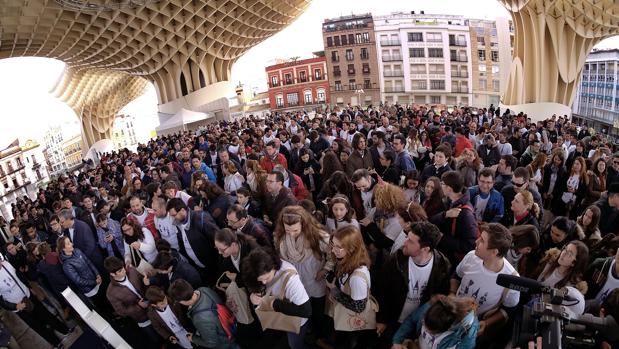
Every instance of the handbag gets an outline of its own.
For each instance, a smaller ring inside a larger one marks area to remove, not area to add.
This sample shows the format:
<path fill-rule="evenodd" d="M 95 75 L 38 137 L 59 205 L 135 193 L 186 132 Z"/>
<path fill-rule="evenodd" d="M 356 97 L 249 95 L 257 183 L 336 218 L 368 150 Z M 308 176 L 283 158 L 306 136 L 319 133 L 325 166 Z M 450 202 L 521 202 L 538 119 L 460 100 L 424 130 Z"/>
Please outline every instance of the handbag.
<path fill-rule="evenodd" d="M 132 264 L 139 273 L 143 275 L 148 276 L 153 275 L 154 269 L 150 263 L 146 261 L 146 260 L 140 251 L 136 251 L 133 247 L 130 247 L 131 256 L 131 260 Z"/>
<path fill-rule="evenodd" d="M 327 298 L 326 309 L 326 314 L 334 319 L 335 330 L 340 331 L 358 331 L 363 330 L 376 329 L 376 314 L 380 308 L 377 301 L 370 293 L 370 289 L 368 285 L 368 296 L 364 310 L 360 313 L 354 312 L 335 300 L 330 294 Z M 345 283 L 342 291 L 349 296 L 351 292 L 349 282 L 351 277 L 355 275 L 363 278 L 369 286 L 369 283 L 365 274 L 359 271 L 354 271 Z"/>
<path fill-rule="evenodd" d="M 273 282 L 271 286 L 266 291 L 265 295 L 262 299 L 262 303 L 255 309 L 256 314 L 262 326 L 263 330 L 272 329 L 299 334 L 300 332 L 302 318 L 300 317 L 287 315 L 273 310 L 271 306 L 275 298 L 275 297 L 271 295 L 272 286 L 275 285 L 280 278 L 285 275 L 281 288 L 280 294 L 277 299 L 284 299 L 286 286 L 291 277 L 297 274 L 297 272 L 293 270 L 288 270 L 281 273 Z"/>
<path fill-rule="evenodd" d="M 216 283 L 216 288 L 224 292 L 226 299 L 226 305 L 234 315 L 238 323 L 245 324 L 251 324 L 254 320 L 249 303 L 249 299 L 247 293 L 244 288 L 239 287 L 235 281 L 237 274 L 226 271 L 219 278 Z M 231 281 L 229 283 L 223 282 L 224 277 L 228 278 Z"/>

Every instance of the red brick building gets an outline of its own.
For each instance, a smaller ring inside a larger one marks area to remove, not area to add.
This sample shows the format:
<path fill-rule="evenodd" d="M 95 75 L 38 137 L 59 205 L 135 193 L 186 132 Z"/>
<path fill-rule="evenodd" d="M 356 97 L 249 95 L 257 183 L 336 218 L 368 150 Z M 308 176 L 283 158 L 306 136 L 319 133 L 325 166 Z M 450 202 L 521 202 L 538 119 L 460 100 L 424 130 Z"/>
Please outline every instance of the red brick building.
<path fill-rule="evenodd" d="M 322 104 L 326 104 L 330 103 L 329 85 L 327 78 L 326 59 L 323 52 L 315 57 L 307 59 L 299 60 L 273 65 L 265 68 L 269 87 L 268 92 L 270 103 L 271 111 L 283 111 L 312 108 Z"/>

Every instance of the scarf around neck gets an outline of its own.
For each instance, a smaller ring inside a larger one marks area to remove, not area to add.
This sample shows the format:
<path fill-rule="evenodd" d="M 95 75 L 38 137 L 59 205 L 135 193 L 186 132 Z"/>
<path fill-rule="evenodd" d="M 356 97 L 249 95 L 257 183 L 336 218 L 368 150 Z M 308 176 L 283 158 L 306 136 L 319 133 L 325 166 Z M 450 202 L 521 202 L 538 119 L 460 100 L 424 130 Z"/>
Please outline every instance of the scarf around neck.
<path fill-rule="evenodd" d="M 301 235 L 295 238 L 289 235 L 290 234 L 285 234 L 283 239 L 280 243 L 280 252 L 283 259 L 288 261 L 292 263 L 299 263 L 303 261 L 309 257 L 313 252 L 306 244 L 306 239 Z"/>

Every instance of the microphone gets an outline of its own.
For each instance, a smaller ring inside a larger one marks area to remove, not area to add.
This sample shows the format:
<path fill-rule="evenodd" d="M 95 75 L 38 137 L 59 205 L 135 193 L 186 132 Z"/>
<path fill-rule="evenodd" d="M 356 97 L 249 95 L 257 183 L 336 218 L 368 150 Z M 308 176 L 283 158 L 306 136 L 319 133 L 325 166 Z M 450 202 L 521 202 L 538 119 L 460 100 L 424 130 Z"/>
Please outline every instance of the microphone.
<path fill-rule="evenodd" d="M 503 287 L 525 293 L 530 294 L 542 293 L 542 291 L 546 288 L 543 284 L 536 280 L 524 277 L 517 276 L 508 274 L 499 274 L 497 277 L 496 284 Z"/>
<path fill-rule="evenodd" d="M 503 287 L 528 294 L 549 294 L 553 293 L 554 288 L 543 285 L 542 283 L 536 280 L 524 277 L 507 274 L 499 274 L 497 277 L 496 284 Z M 567 289 L 564 288 L 560 290 L 563 291 L 563 300 L 568 301 L 578 301 L 578 300 L 568 295 Z"/>

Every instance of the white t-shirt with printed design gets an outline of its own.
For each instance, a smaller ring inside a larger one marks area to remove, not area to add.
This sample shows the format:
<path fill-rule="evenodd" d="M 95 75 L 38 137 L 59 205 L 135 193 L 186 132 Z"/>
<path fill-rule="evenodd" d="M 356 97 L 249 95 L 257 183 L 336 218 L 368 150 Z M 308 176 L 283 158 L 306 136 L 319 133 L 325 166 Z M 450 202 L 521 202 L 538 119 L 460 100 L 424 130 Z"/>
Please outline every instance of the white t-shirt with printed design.
<path fill-rule="evenodd" d="M 409 256 L 408 266 L 409 282 L 407 296 L 398 321 L 401 323 L 413 312 L 419 307 L 421 298 L 430 277 L 433 265 L 433 256 L 429 262 L 422 266 L 417 265 Z"/>
<path fill-rule="evenodd" d="M 456 274 L 461 278 L 461 282 L 456 294 L 459 296 L 469 296 L 476 300 L 478 307 L 478 313 L 481 317 L 486 312 L 498 306 L 502 296 L 504 288 L 496 284 L 498 274 L 517 275 L 513 266 L 503 257 L 503 268 L 497 273 L 490 271 L 484 267 L 482 259 L 475 255 L 474 249 L 467 254 L 456 268 Z M 508 290 L 502 304 L 508 307 L 513 307 L 517 305 L 519 301 L 519 292 L 514 290 Z"/>
<path fill-rule="evenodd" d="M 418 342 L 420 349 L 437 349 L 442 340 L 446 337 L 452 332 L 450 330 L 437 334 L 431 334 L 423 323 L 422 327 Z"/>
<path fill-rule="evenodd" d="M 595 299 L 600 304 L 603 302 L 611 291 L 619 287 L 619 279 L 615 277 L 613 272 L 615 269 L 615 261 L 613 260 L 608 272 L 606 281 L 601 290 L 597 294 Z"/>

